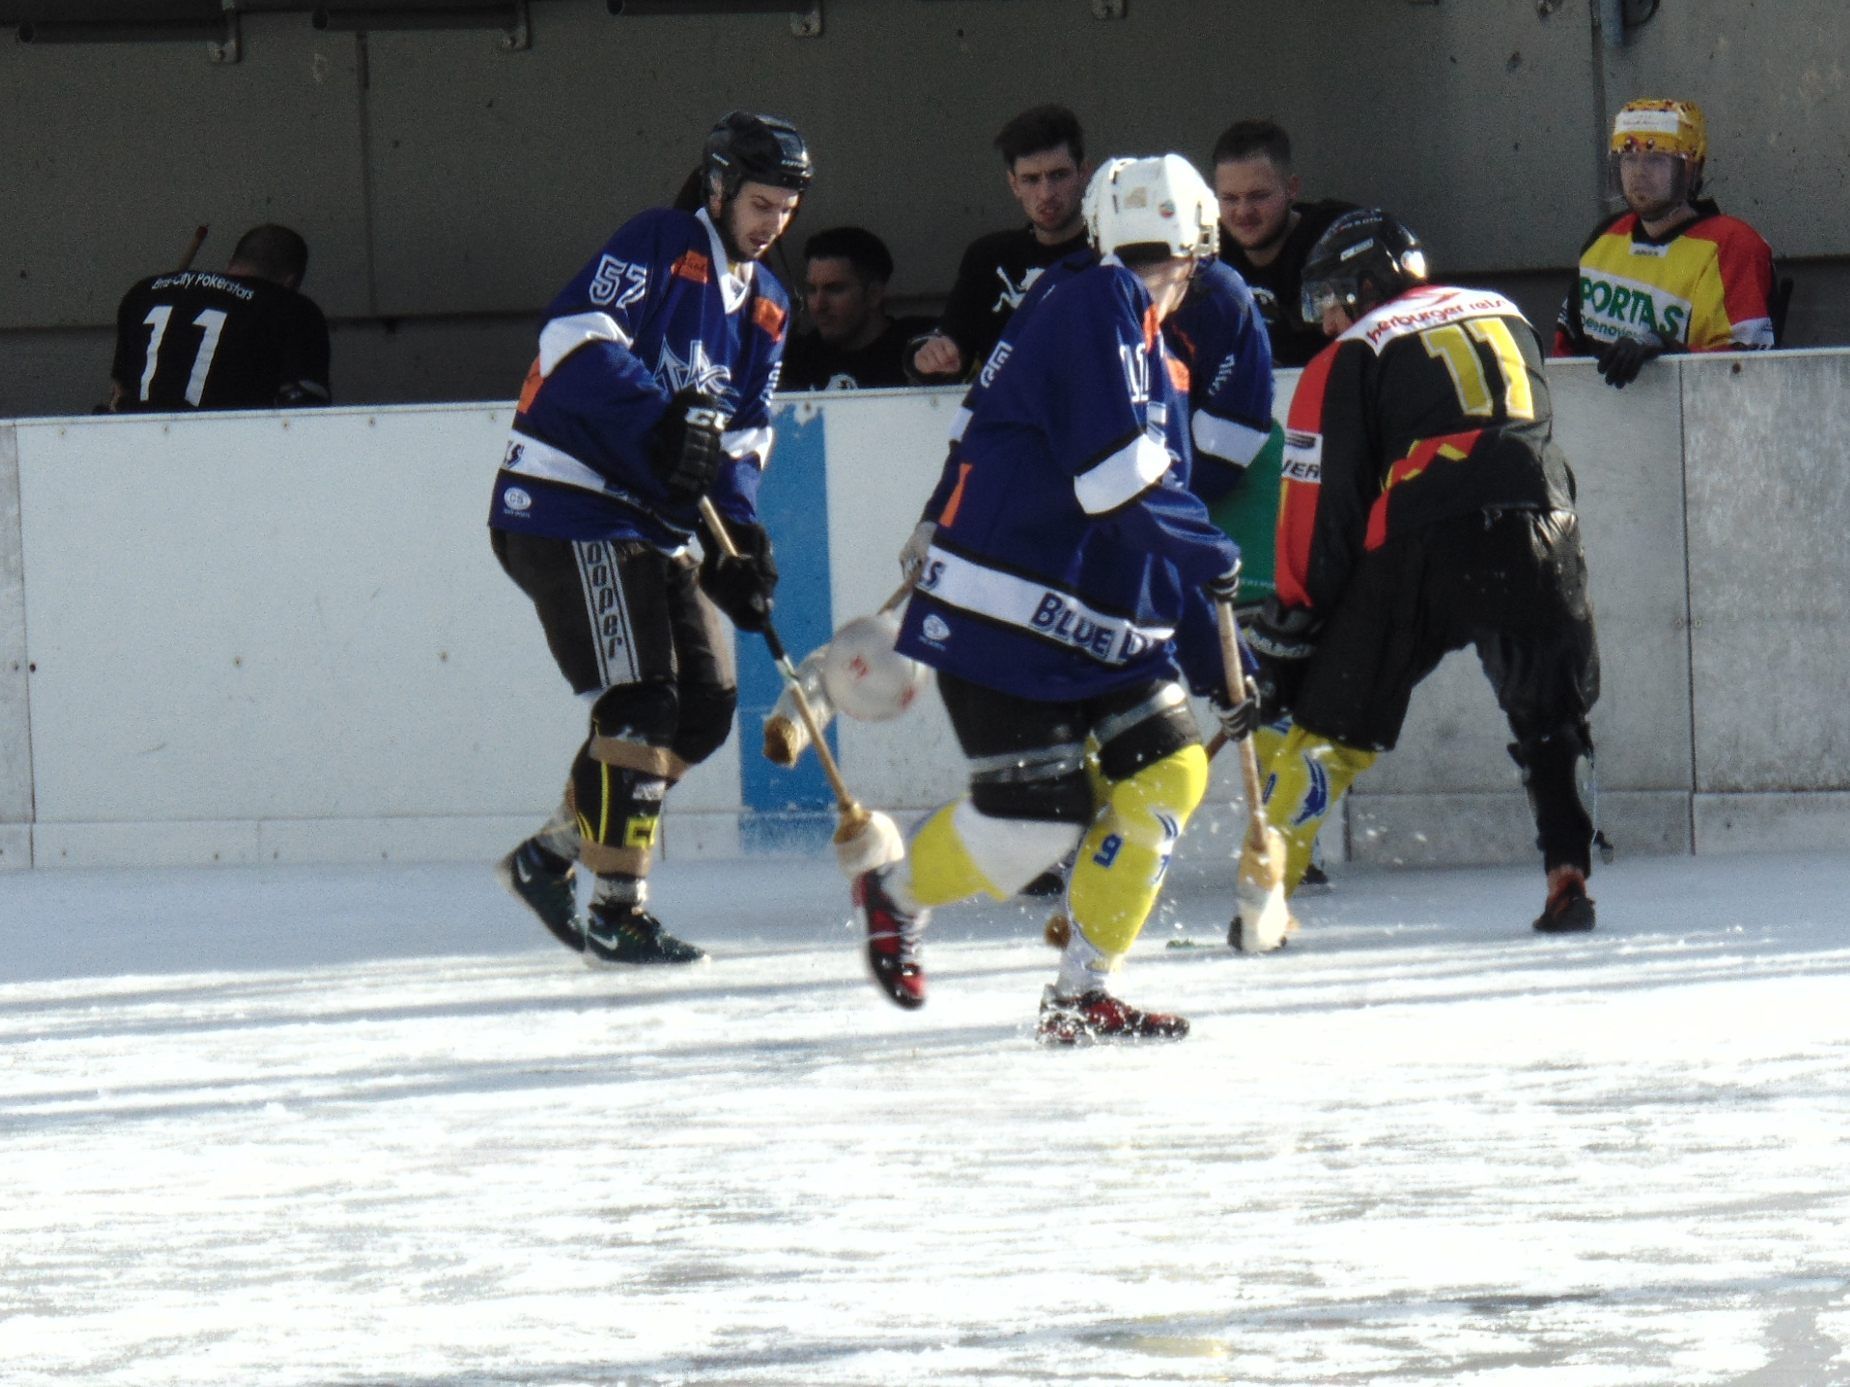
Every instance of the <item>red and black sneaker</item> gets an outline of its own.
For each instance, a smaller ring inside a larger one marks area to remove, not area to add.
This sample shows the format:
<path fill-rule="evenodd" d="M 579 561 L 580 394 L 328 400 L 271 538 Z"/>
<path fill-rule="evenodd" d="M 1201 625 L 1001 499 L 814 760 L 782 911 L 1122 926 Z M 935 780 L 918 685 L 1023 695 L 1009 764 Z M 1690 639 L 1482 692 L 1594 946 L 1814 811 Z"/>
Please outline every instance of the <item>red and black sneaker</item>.
<path fill-rule="evenodd" d="M 907 913 L 885 892 L 881 879 L 883 872 L 878 868 L 855 877 L 852 888 L 854 905 L 863 913 L 867 929 L 867 957 L 875 983 L 896 1005 L 913 1010 L 923 1005 L 926 999 L 926 977 L 919 958 L 919 934 L 925 916 Z"/>
<path fill-rule="evenodd" d="M 1067 1046 L 1107 1042 L 1181 1039 L 1189 1033 L 1189 1021 L 1177 1015 L 1142 1011 L 1098 989 L 1073 997 L 1061 997 L 1050 985 L 1043 992 L 1036 1038 L 1043 1044 Z"/>
<path fill-rule="evenodd" d="M 1548 875 L 1548 894 L 1544 910 L 1532 924 L 1536 931 L 1548 933 L 1586 932 L 1595 928 L 1596 920 L 1593 899 L 1587 895 L 1585 875 L 1578 867 L 1564 865 L 1552 869 Z"/>

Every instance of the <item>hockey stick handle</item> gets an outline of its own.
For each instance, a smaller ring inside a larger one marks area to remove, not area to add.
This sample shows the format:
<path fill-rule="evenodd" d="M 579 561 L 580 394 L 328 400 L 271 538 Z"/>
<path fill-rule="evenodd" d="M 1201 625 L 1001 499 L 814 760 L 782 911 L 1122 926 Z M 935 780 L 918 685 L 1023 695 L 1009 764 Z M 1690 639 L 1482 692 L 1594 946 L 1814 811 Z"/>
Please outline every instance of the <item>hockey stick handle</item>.
<path fill-rule="evenodd" d="M 209 230 L 208 225 L 200 224 L 193 232 L 176 269 L 176 273 L 188 270 L 207 237 Z"/>
<path fill-rule="evenodd" d="M 877 610 L 880 615 L 897 610 L 910 596 L 917 582 L 917 574 L 907 576 L 890 597 Z"/>
<path fill-rule="evenodd" d="M 851 822 L 857 825 L 868 818 L 868 813 L 849 790 L 838 764 L 827 744 L 823 729 L 803 690 L 799 676 L 775 628 L 767 614 L 761 633 L 769 652 L 791 691 L 795 705 L 814 746 L 837 802 L 845 826 Z M 699 502 L 700 512 L 708 530 L 728 558 L 742 557 L 710 497 L 702 496 Z"/>
<path fill-rule="evenodd" d="M 1230 702 L 1236 704 L 1248 696 L 1248 691 L 1237 624 L 1230 601 L 1218 601 L 1216 607 L 1225 681 Z M 1248 839 L 1262 854 L 1266 849 L 1266 821 L 1263 805 L 1263 789 L 1252 735 L 1239 739 L 1238 745 L 1244 790 L 1249 806 Z"/>

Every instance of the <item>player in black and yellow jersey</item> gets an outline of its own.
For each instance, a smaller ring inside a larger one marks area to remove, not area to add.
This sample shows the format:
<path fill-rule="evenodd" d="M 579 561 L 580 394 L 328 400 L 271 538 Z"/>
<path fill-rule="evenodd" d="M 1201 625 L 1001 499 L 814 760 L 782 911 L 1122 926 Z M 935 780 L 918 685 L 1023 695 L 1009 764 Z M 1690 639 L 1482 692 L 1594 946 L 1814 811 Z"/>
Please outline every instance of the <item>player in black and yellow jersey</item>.
<path fill-rule="evenodd" d="M 1498 294 L 1428 284 L 1424 255 L 1413 233 L 1385 212 L 1364 209 L 1339 218 L 1321 238 L 1305 266 L 1302 312 L 1335 340 L 1304 369 L 1287 421 L 1275 593 L 1252 628 L 1265 713 L 1291 712 L 1294 725 L 1268 767 L 1267 809 L 1288 845 L 1287 887 L 1296 889 L 1318 827 L 1355 778 L 1398 740 L 1414 687 L 1451 651 L 1474 645 L 1515 737 L 1512 745 L 1536 818 L 1548 881 L 1547 904 L 1534 926 L 1548 932 L 1592 929 L 1595 915 L 1585 888 L 1594 829 L 1576 788 L 1576 764 L 1592 748 L 1587 716 L 1597 694 L 1597 651 L 1569 465 L 1555 441 L 1540 339 L 1514 304 Z"/>

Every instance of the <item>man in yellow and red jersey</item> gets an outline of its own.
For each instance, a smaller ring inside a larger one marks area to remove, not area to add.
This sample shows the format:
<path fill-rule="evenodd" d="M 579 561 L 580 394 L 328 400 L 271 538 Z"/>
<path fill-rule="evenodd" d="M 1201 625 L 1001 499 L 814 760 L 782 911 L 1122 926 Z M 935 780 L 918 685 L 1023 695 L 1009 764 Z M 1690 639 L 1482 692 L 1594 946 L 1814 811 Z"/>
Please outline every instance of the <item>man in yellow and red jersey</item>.
<path fill-rule="evenodd" d="M 1294 725 L 1268 767 L 1267 814 L 1287 840 L 1287 888 L 1300 881 L 1318 827 L 1355 778 L 1398 740 L 1414 687 L 1451 651 L 1474 645 L 1515 737 L 1511 748 L 1531 800 L 1548 880 L 1547 904 L 1534 927 L 1547 932 L 1592 929 L 1595 915 L 1585 888 L 1594 829 L 1576 788 L 1575 764 L 1592 748 L 1587 716 L 1598 692 L 1597 651 L 1570 469 L 1553 436 L 1540 338 L 1512 302 L 1495 293 L 1430 285 L 1419 240 L 1393 216 L 1369 208 L 1341 216 L 1321 237 L 1304 268 L 1302 312 L 1334 340 L 1303 371 L 1288 414 L 1274 593 L 1251 629 L 1264 715 L 1290 714 Z"/>
<path fill-rule="evenodd" d="M 1713 202 L 1699 197 L 1707 152 L 1706 125 L 1699 106 L 1675 100 L 1637 100 L 1626 104 L 1617 116 L 1609 148 L 1614 174 L 1627 208 L 1600 226 L 1582 248 L 1577 280 L 1558 317 L 1554 355 L 1595 355 L 1606 382 L 1623 389 L 1649 360 L 1662 352 L 1754 349 L 1774 347 L 1772 253 L 1766 241 L 1747 223 L 1722 214 Z"/>

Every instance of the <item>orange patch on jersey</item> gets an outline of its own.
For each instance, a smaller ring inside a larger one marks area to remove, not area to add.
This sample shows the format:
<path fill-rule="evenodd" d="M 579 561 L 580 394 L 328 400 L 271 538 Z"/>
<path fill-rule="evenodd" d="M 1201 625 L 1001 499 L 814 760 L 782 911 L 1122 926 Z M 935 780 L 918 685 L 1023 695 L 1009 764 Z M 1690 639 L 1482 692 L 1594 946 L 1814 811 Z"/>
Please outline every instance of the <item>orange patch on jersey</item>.
<path fill-rule="evenodd" d="M 1311 551 L 1321 484 L 1285 478 L 1280 486 L 1280 501 L 1275 531 L 1275 588 L 1280 600 L 1292 606 L 1313 607 L 1308 588 Z M 1288 411 L 1287 429 L 1318 436 L 1324 431 L 1322 417 L 1330 374 L 1340 348 L 1333 343 L 1316 356 L 1302 372 Z"/>
<path fill-rule="evenodd" d="M 972 465 L 968 463 L 960 463 L 958 469 L 959 474 L 953 490 L 939 518 L 939 524 L 948 528 L 953 523 L 961 504 L 966 481 L 972 469 Z"/>
<path fill-rule="evenodd" d="M 1155 352 L 1157 345 L 1160 335 L 1160 321 L 1157 315 L 1154 305 L 1145 309 L 1143 324 L 1144 341 L 1147 351 Z"/>
<path fill-rule="evenodd" d="M 706 284 L 710 278 L 710 262 L 708 257 L 695 250 L 688 250 L 672 265 L 671 274 L 698 284 Z"/>
<path fill-rule="evenodd" d="M 760 297 L 755 299 L 752 316 L 755 323 L 775 342 L 782 341 L 788 316 L 785 310 L 769 300 Z"/>
<path fill-rule="evenodd" d="M 544 378 L 541 374 L 539 360 L 536 356 L 523 383 L 516 407 L 517 413 L 524 413 L 529 409 L 541 386 Z"/>
<path fill-rule="evenodd" d="M 1177 392 L 1185 397 L 1189 393 L 1191 381 L 1191 374 L 1187 364 L 1174 355 L 1165 353 L 1164 358 L 1170 381 Z"/>

